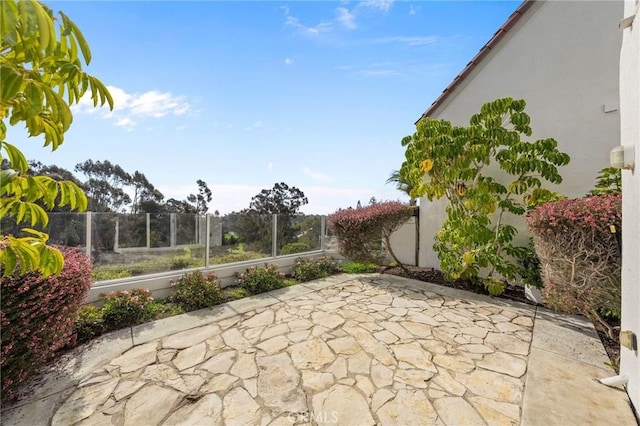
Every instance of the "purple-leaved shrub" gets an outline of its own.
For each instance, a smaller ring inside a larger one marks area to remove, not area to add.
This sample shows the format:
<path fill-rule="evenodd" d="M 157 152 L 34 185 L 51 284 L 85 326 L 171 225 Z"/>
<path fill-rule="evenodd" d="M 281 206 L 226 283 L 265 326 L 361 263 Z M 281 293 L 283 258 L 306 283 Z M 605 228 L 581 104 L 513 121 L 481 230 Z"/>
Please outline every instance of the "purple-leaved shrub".
<path fill-rule="evenodd" d="M 339 210 L 328 217 L 328 225 L 338 239 L 339 251 L 345 257 L 353 261 L 378 263 L 383 260 L 386 250 L 390 250 L 389 237 L 413 215 L 414 207 L 395 201 L 378 203 L 354 209 Z M 396 262 L 400 263 L 392 251 L 390 253 Z"/>
<path fill-rule="evenodd" d="M 619 316 L 621 299 L 621 256 L 616 233 L 620 233 L 621 215 L 621 195 L 602 195 L 582 198 L 556 201 L 544 204 L 529 213 L 527 223 L 532 233 L 536 252 L 540 260 L 543 283 L 542 291 L 546 304 L 554 309 L 571 313 L 579 312 L 593 320 L 599 320 L 605 325 L 601 318 L 601 313 L 611 316 Z"/>
<path fill-rule="evenodd" d="M 75 342 L 74 324 L 80 305 L 85 299 L 92 284 L 90 260 L 77 250 L 63 247 L 59 247 L 65 259 L 64 267 L 59 275 L 43 278 L 39 273 L 31 272 L 21 275 L 17 273 L 2 278 L 0 322 L 2 329 L 0 340 L 1 350 L 1 377 L 2 399 L 17 397 L 16 391 L 20 385 L 33 376 L 62 348 Z"/>

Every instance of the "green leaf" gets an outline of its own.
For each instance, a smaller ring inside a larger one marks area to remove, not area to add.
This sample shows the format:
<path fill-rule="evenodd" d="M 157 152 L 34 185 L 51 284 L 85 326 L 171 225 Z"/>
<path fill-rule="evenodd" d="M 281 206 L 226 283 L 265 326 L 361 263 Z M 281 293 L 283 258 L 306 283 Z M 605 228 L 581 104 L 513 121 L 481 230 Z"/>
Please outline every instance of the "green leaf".
<path fill-rule="evenodd" d="M 70 38 L 73 44 L 75 44 L 72 40 L 77 39 L 80 49 L 87 65 L 91 62 L 91 52 L 88 44 L 81 31 L 63 12 L 59 12 L 66 26 L 70 28 L 72 35 Z M 77 58 L 77 52 L 76 55 Z"/>
<path fill-rule="evenodd" d="M 7 246 L 2 251 L 2 257 L 0 260 L 0 265 L 4 264 L 5 272 L 5 277 L 16 268 L 17 263 L 17 259 L 16 255 L 14 251 L 11 247 Z"/>
<path fill-rule="evenodd" d="M 14 98 L 20 91 L 24 80 L 22 74 L 14 70 L 13 68 L 2 65 L 0 65 L 0 103 L 4 105 Z"/>
<path fill-rule="evenodd" d="M 12 46 L 14 46 L 17 41 L 15 34 L 15 29 L 18 17 L 18 11 L 16 3 L 12 1 L 0 1 L 0 37 L 2 42 Z"/>
<path fill-rule="evenodd" d="M 28 107 L 25 118 L 28 120 L 32 118 L 42 111 L 43 96 L 41 90 L 38 88 L 36 82 L 30 81 L 26 84 L 24 93 L 25 95 Z"/>
<path fill-rule="evenodd" d="M 56 43 L 56 37 L 55 30 L 52 19 L 39 2 L 33 0 L 29 0 L 33 8 L 37 18 L 39 35 L 40 47 L 48 53 L 51 53 L 55 47 Z"/>
<path fill-rule="evenodd" d="M 6 153 L 9 161 L 9 165 L 12 169 L 17 170 L 21 173 L 26 173 L 28 169 L 28 163 L 25 157 L 19 149 L 13 145 L 8 143 L 4 141 L 0 141 L 0 154 L 3 149 Z"/>

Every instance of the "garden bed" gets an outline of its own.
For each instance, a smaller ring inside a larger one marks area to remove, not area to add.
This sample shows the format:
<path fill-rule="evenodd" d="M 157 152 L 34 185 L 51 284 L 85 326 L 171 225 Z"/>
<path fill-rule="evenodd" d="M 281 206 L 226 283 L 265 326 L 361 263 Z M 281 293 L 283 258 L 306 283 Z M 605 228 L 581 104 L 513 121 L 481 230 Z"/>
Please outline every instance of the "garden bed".
<path fill-rule="evenodd" d="M 453 281 L 446 281 L 442 272 L 434 268 L 427 268 L 407 265 L 405 270 L 399 266 L 393 267 L 383 267 L 378 271 L 381 273 L 399 276 L 445 286 L 457 289 L 469 291 L 490 296 L 489 292 L 483 287 L 477 285 L 468 280 L 461 279 Z M 524 287 L 511 284 L 507 284 L 504 292 L 499 297 L 515 301 L 532 305 L 538 305 L 527 299 L 524 292 Z"/>

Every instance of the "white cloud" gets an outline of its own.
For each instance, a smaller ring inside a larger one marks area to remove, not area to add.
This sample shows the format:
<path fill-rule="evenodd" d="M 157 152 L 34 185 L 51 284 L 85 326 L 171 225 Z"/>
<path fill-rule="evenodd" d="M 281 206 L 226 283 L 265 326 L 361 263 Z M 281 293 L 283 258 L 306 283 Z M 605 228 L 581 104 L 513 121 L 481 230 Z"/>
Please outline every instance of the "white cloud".
<path fill-rule="evenodd" d="M 272 170 L 273 168 L 273 162 L 269 162 L 267 166 L 267 170 Z"/>
<path fill-rule="evenodd" d="M 399 65 L 391 63 L 372 63 L 367 65 L 357 66 L 350 65 L 337 67 L 338 70 L 354 74 L 370 77 L 393 77 L 402 75 L 402 73 L 398 71 Z"/>
<path fill-rule="evenodd" d="M 340 66 L 334 69 L 351 74 L 374 78 L 442 78 L 453 71 L 455 71 L 450 63 L 435 63 L 429 64 L 410 62 L 401 62 L 397 63 L 389 62 L 384 63 L 374 63 L 355 66 L 354 65 Z"/>
<path fill-rule="evenodd" d="M 404 44 L 408 46 L 430 46 L 435 45 L 442 41 L 440 37 L 436 36 L 395 36 L 391 37 L 388 37 L 370 40 L 372 44 Z"/>
<path fill-rule="evenodd" d="M 377 77 L 386 77 L 397 76 L 401 74 L 397 71 L 393 69 L 365 69 L 360 72 L 360 73 L 366 76 Z"/>
<path fill-rule="evenodd" d="M 359 3 L 359 7 L 365 7 L 373 9 L 382 10 L 380 11 L 388 12 L 395 0 L 365 0 Z"/>
<path fill-rule="evenodd" d="M 131 131 L 135 126 L 135 122 L 134 122 L 128 117 L 124 117 L 116 119 L 116 126 L 121 127 L 128 131 Z"/>
<path fill-rule="evenodd" d="M 303 24 L 298 17 L 292 15 L 289 6 L 282 6 L 281 8 L 285 17 L 285 24 L 294 28 L 299 32 L 305 35 L 317 37 L 335 30 L 340 27 L 350 30 L 355 30 L 358 26 L 356 19 L 362 16 L 368 16 L 380 12 L 387 13 L 392 6 L 395 0 L 366 0 L 359 2 L 356 7 L 348 8 L 349 2 L 345 1 L 341 2 L 342 6 L 336 8 L 334 17 L 321 22 L 315 26 L 311 26 Z"/>
<path fill-rule="evenodd" d="M 169 114 L 178 115 L 184 115 L 189 109 L 189 104 L 185 103 L 180 97 L 175 97 L 168 92 L 149 91 L 141 94 L 133 96 L 128 106 L 134 116 L 145 116 L 157 118 L 163 117 Z"/>
<path fill-rule="evenodd" d="M 322 173 L 311 170 L 310 168 L 306 166 L 302 168 L 303 173 L 313 179 L 317 181 L 324 182 L 331 182 L 332 178 Z"/>
<path fill-rule="evenodd" d="M 414 7 L 414 5 L 412 4 L 410 5 L 409 14 L 411 15 L 415 15 L 419 9 L 419 8 Z"/>
<path fill-rule="evenodd" d="M 337 21 L 345 28 L 351 30 L 356 28 L 357 26 L 355 22 L 356 16 L 352 13 L 345 7 L 339 7 L 336 9 L 337 15 Z"/>
<path fill-rule="evenodd" d="M 285 64 L 286 65 L 290 65 L 294 63 L 293 59 L 289 58 L 285 58 L 284 62 Z"/>
<path fill-rule="evenodd" d="M 187 102 L 183 96 L 175 96 L 168 92 L 162 92 L 155 90 L 139 93 L 128 93 L 123 89 L 113 86 L 108 86 L 108 89 L 112 96 L 114 103 L 113 111 L 109 111 L 107 107 L 98 108 L 94 108 L 89 92 L 85 93 L 78 104 L 72 107 L 73 113 L 98 114 L 104 118 L 109 118 L 114 120 L 116 126 L 122 127 L 130 131 L 141 121 L 148 118 L 161 118 L 169 115 L 178 116 L 184 115 L 191 110 L 191 105 Z"/>
<path fill-rule="evenodd" d="M 250 131 L 258 129 L 263 127 L 263 124 L 261 120 L 258 120 L 246 128 L 245 127 L 245 131 Z"/>
<path fill-rule="evenodd" d="M 300 23 L 299 19 L 291 15 L 287 15 L 285 23 L 290 26 L 294 27 L 300 32 L 306 35 L 313 36 L 317 36 L 324 33 L 331 31 L 332 27 L 331 23 L 323 22 L 315 26 L 307 26 L 301 23 Z"/>

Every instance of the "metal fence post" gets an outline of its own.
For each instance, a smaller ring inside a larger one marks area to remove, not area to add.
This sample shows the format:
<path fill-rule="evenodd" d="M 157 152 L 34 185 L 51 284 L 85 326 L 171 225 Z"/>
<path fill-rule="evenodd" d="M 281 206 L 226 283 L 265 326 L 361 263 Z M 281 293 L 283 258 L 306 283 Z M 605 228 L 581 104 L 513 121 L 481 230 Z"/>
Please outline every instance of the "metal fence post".
<path fill-rule="evenodd" d="M 209 268 L 210 264 L 209 256 L 210 250 L 210 216 L 211 215 L 207 214 L 205 215 L 206 221 L 206 226 L 205 247 L 205 267 Z"/>
<path fill-rule="evenodd" d="M 114 252 L 118 252 L 119 246 L 119 218 L 120 217 L 116 216 L 115 230 L 114 243 Z"/>
<path fill-rule="evenodd" d="M 200 229 L 201 227 L 201 219 L 199 214 L 198 213 L 194 213 L 194 231 L 195 235 L 194 236 L 195 244 L 201 244 L 202 242 L 200 237 L 201 237 Z"/>
<path fill-rule="evenodd" d="M 170 213 L 170 247 L 173 247 L 172 248 L 176 246 L 176 214 L 174 213 Z"/>
<path fill-rule="evenodd" d="M 326 216 L 322 215 L 320 219 L 321 220 L 320 227 L 320 249 L 323 251 L 327 250 L 326 249 L 326 243 L 325 239 L 326 235 Z"/>
<path fill-rule="evenodd" d="M 148 250 L 151 246 L 150 224 L 150 213 L 146 213 L 146 246 Z"/>
<path fill-rule="evenodd" d="M 91 258 L 92 238 L 92 211 L 91 213 L 90 211 L 85 213 L 86 221 L 85 238 L 85 242 L 86 246 L 85 253 L 87 257 Z"/>
<path fill-rule="evenodd" d="M 272 217 L 272 257 L 276 257 L 277 255 L 277 214 L 273 214 Z"/>

